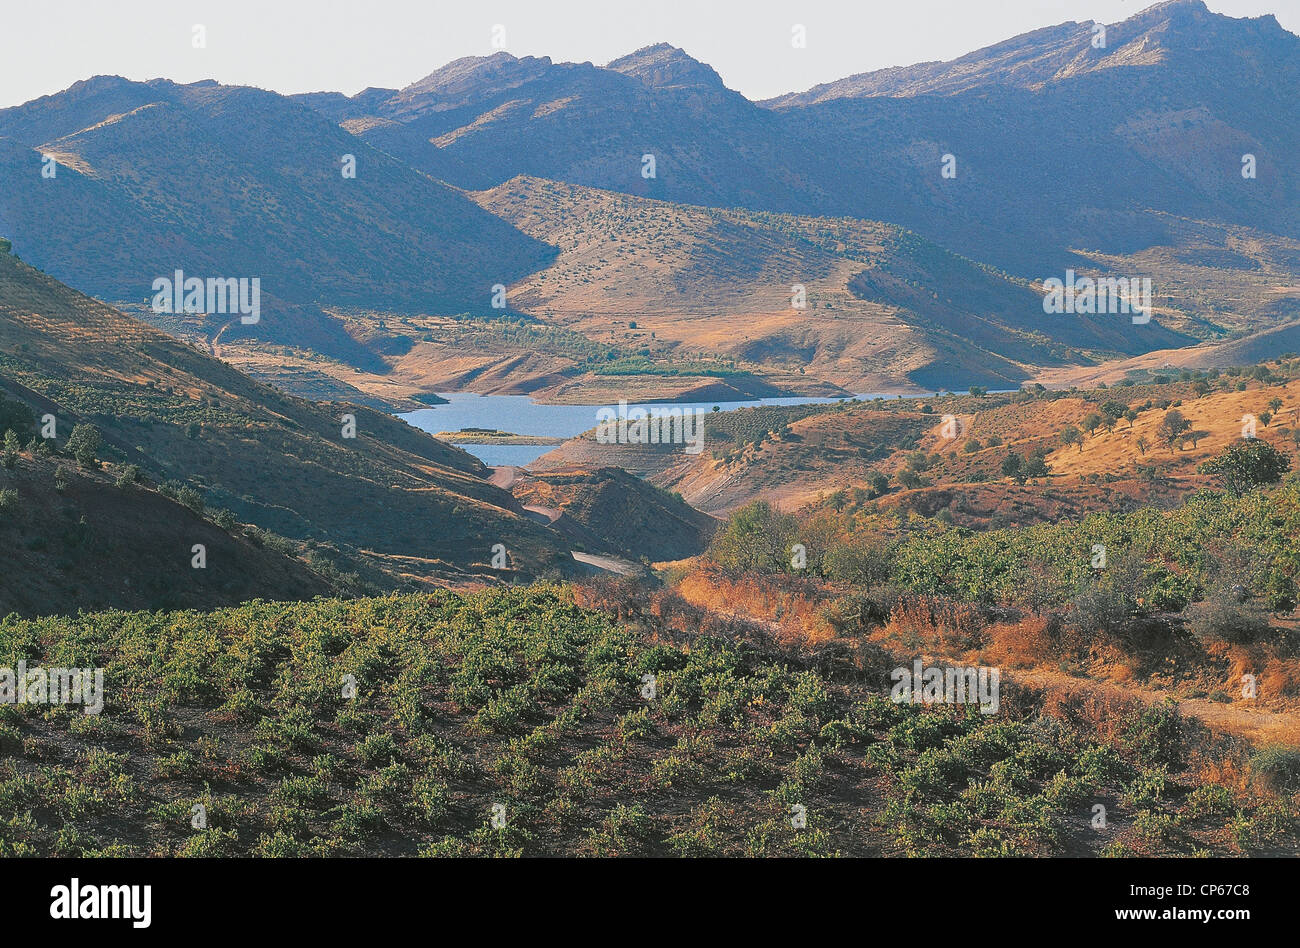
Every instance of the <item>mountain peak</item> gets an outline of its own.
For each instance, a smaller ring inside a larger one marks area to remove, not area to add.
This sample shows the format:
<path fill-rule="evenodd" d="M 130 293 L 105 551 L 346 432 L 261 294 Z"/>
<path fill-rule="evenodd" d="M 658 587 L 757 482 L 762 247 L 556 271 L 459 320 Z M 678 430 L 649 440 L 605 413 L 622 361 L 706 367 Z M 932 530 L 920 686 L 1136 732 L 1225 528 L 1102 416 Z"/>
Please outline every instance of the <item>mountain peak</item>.
<path fill-rule="evenodd" d="M 698 89 L 718 92 L 726 88 L 721 78 L 713 68 L 692 57 L 684 51 L 667 43 L 658 43 L 640 49 L 608 63 L 607 68 L 638 80 L 648 87 L 659 89 Z"/>
<path fill-rule="evenodd" d="M 493 85 L 514 86 L 540 77 L 553 66 L 551 57 L 517 57 L 505 51 L 499 51 L 490 55 L 462 57 L 447 64 L 401 90 L 399 94 L 404 96 L 433 93 L 455 95 L 486 81 Z"/>
<path fill-rule="evenodd" d="M 1035 30 L 974 51 L 948 62 L 931 62 L 864 73 L 759 103 L 772 108 L 805 105 L 837 99 L 914 96 L 924 94 L 953 95 L 979 88 L 1008 88 L 1041 89 L 1049 84 L 1107 70 L 1150 68 L 1175 56 L 1187 61 L 1224 49 L 1263 50 L 1285 62 L 1295 62 L 1294 41 L 1270 15 L 1251 19 L 1229 17 L 1211 11 L 1202 0 L 1163 0 L 1117 23 L 1068 22 Z"/>
<path fill-rule="evenodd" d="M 1158 11 L 1191 10 L 1207 13 L 1211 12 L 1203 0 L 1163 0 L 1138 12 L 1135 16 L 1144 16 Z"/>

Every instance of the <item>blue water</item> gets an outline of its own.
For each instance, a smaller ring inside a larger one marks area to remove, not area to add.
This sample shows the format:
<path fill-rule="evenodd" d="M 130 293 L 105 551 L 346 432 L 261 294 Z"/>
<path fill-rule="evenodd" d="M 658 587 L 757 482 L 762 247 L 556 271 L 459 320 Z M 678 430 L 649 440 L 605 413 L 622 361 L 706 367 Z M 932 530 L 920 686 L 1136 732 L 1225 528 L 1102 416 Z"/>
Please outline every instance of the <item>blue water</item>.
<path fill-rule="evenodd" d="M 547 405 L 535 403 L 526 395 L 479 395 L 471 393 L 439 393 L 449 403 L 398 415 L 413 426 L 432 433 L 478 427 L 525 435 L 571 438 L 596 426 L 600 405 Z M 492 466 L 509 465 L 526 466 L 555 447 L 550 445 L 499 445 L 459 444 L 462 448 Z M 702 409 L 709 412 L 716 405 L 723 411 L 758 405 L 777 406 L 836 402 L 840 398 L 810 397 L 776 397 L 744 401 L 677 403 L 656 402 L 630 404 L 628 407 Z M 875 399 L 876 393 L 854 396 L 863 400 Z M 882 399 L 899 397 L 881 393 Z"/>

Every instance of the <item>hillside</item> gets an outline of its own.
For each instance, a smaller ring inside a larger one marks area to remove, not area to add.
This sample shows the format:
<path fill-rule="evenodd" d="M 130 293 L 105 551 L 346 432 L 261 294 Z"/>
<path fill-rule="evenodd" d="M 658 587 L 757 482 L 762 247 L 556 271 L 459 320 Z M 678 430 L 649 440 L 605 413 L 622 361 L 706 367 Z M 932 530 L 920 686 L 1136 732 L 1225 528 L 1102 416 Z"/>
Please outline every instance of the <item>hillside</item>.
<path fill-rule="evenodd" d="M 115 466 L 134 464 L 154 482 L 178 481 L 199 490 L 210 507 L 229 509 L 236 518 L 293 539 L 326 541 L 408 578 L 487 573 L 493 543 L 506 543 L 513 569 L 534 573 L 568 562 L 560 536 L 526 518 L 510 495 L 485 481 L 486 469 L 473 457 L 372 409 L 344 404 L 317 405 L 258 384 L 221 362 L 66 287 L 7 254 L 0 254 L 0 390 L 40 414 L 54 414 L 60 448 L 77 422 L 91 422 L 101 430 L 106 447 L 101 456 Z M 355 438 L 344 437 L 344 415 L 355 416 Z M 24 444 L 34 432 L 21 432 Z"/>
<path fill-rule="evenodd" d="M 689 204 L 894 222 L 956 252 L 1033 280 L 1075 265 L 1079 249 L 1124 254 L 1176 241 L 1168 217 L 1245 228 L 1264 242 L 1288 233 L 1300 207 L 1300 187 L 1285 171 L 1300 142 L 1291 93 L 1300 80 L 1300 40 L 1269 17 L 1239 19 L 1212 13 L 1198 0 L 1173 0 L 1108 26 L 1105 48 L 1092 48 L 1093 24 L 1069 23 L 1020 36 L 948 63 L 903 67 L 755 104 L 725 88 L 711 67 L 672 47 L 651 46 L 602 67 L 499 54 L 456 61 L 388 97 L 371 89 L 352 100 L 316 95 L 331 117 L 402 159 L 465 188 L 484 189 L 524 175 Z M 1098 116 L 1071 134 L 1061 135 L 1060 115 Z M 1242 179 L 1242 155 L 1257 156 L 1257 178 Z M 957 177 L 940 176 L 945 153 L 957 158 Z M 655 156 L 655 176 L 642 177 L 642 155 Z"/>
<path fill-rule="evenodd" d="M 1206 373 L 1170 372 L 1142 382 L 1084 391 L 1028 391 L 981 396 L 964 395 L 782 407 L 747 408 L 706 415 L 704 451 L 692 457 L 673 445 L 598 444 L 592 431 L 565 442 L 530 465 L 532 472 L 558 471 L 570 466 L 616 465 L 680 495 L 699 509 L 720 515 L 758 498 L 787 511 L 827 502 L 900 515 L 943 516 L 966 527 L 1054 521 L 1091 511 L 1170 503 L 1213 480 L 1196 472 L 1197 466 L 1241 438 L 1244 415 L 1257 417 L 1256 434 L 1300 464 L 1294 359 L 1260 365 L 1266 379 L 1240 367 Z M 1027 459 L 1041 454 L 1049 470 L 1026 488 L 1002 470 L 1008 454 Z M 1197 440 L 1169 446 L 1157 431 L 1168 409 L 1180 410 Z M 1091 433 L 1084 427 L 1089 414 L 1104 418 L 1103 404 L 1135 411 L 1135 418 L 1099 422 Z M 1062 444 L 1062 434 L 1070 427 L 1083 430 L 1079 444 Z"/>
<path fill-rule="evenodd" d="M 1122 699 L 1072 712 L 1030 688 L 1002 685 L 1002 716 L 894 703 L 887 696 L 890 654 L 848 639 L 823 650 L 774 644 L 750 624 L 720 622 L 678 599 L 630 600 L 641 617 L 635 625 L 583 605 L 590 591 L 546 588 L 243 607 L 199 617 L 186 613 L 111 613 L 34 623 L 0 621 L 0 663 L 68 655 L 104 668 L 111 688 L 101 715 L 27 705 L 0 706 L 0 856 L 598 856 L 1271 855 L 1295 850 L 1298 828 L 1280 755 L 1256 754 L 1162 708 Z M 1091 805 L 1105 799 L 1115 814 L 1103 833 L 1086 830 Z"/>
<path fill-rule="evenodd" d="M 116 485 L 107 472 L 83 468 L 74 460 L 27 452 L 16 459 L 15 467 L 0 471 L 0 542 L 5 550 L 5 569 L 0 572 L 0 614 L 41 615 L 66 613 L 78 609 L 209 609 L 255 599 L 294 600 L 354 591 L 362 584 L 335 571 L 317 570 L 257 534 L 247 534 L 235 524 L 219 525 L 210 517 L 139 481 Z M 195 545 L 203 546 L 203 568 L 194 567 Z"/>
<path fill-rule="evenodd" d="M 675 560 L 698 554 L 706 547 L 719 523 L 678 498 L 655 488 L 622 469 L 609 467 L 590 470 L 549 471 L 536 473 L 519 471 L 510 488 L 513 495 L 530 509 L 548 515 L 554 528 L 565 533 L 574 524 L 574 539 L 600 545 L 588 548 L 590 552 L 607 552 L 635 560 L 644 558 L 653 561 Z"/>
<path fill-rule="evenodd" d="M 0 175 L 9 183 L 0 202 L 0 231 L 22 257 L 81 290 L 110 302 L 140 304 L 151 298 L 153 280 L 181 268 L 189 276 L 259 278 L 264 296 L 261 322 L 250 327 L 227 315 L 212 315 L 196 329 L 208 338 L 248 336 L 310 348 L 371 369 L 382 364 L 348 336 L 323 307 L 376 306 L 393 311 L 488 310 L 492 283 L 509 282 L 549 261 L 551 251 L 468 202 L 462 195 L 356 138 L 312 110 L 274 93 L 207 82 L 186 85 L 95 77 L 60 93 L 0 112 Z M 42 154 L 57 160 L 55 178 L 42 177 Z M 343 176 L 344 155 L 355 157 L 355 177 Z"/>
<path fill-rule="evenodd" d="M 1028 285 L 953 254 L 895 226 L 875 222 L 786 216 L 678 205 L 546 181 L 519 178 L 477 197 L 483 205 L 529 234 L 560 248 L 556 264 L 510 288 L 512 302 L 519 308 L 597 340 L 620 334 L 624 321 L 636 322 L 642 347 L 652 358 L 678 362 L 703 355 L 721 355 L 783 387 L 798 387 L 791 374 L 813 376 L 852 393 L 907 385 L 922 388 L 979 384 L 1011 388 L 1025 376 L 1023 366 L 1093 359 L 1094 354 L 1175 345 L 1192 341 L 1154 323 L 1138 327 L 1107 316 L 1044 320 L 1040 296 Z M 791 306 L 795 284 L 805 288 L 805 309 Z"/>

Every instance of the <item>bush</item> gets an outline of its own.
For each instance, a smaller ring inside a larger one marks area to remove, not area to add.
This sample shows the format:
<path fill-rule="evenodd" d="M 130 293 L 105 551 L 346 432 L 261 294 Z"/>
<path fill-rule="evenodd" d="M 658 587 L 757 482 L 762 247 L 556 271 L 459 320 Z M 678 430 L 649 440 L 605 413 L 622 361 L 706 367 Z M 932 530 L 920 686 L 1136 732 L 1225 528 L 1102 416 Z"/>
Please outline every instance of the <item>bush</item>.
<path fill-rule="evenodd" d="M 131 464 L 122 469 L 118 474 L 115 483 L 117 487 L 121 488 L 140 483 L 140 469 L 136 464 Z"/>
<path fill-rule="evenodd" d="M 21 446 L 19 438 L 13 430 L 9 429 L 4 433 L 3 450 L 0 454 L 0 461 L 5 469 L 12 469 L 16 466 Z"/>
<path fill-rule="evenodd" d="M 1226 490 L 1236 496 L 1254 488 L 1279 481 L 1291 468 L 1290 459 L 1266 442 L 1258 439 L 1245 439 L 1228 447 L 1217 457 L 1200 465 L 1197 471 L 1220 476 Z"/>
<path fill-rule="evenodd" d="M 1143 764 L 1158 767 L 1167 767 L 1173 770 L 1181 768 L 1184 758 L 1183 735 L 1183 723 L 1176 703 L 1170 698 L 1164 704 L 1151 706 L 1131 716 L 1123 735 L 1125 744 L 1134 751 Z"/>
<path fill-rule="evenodd" d="M 1215 590 L 1202 602 L 1188 606 L 1183 613 L 1188 626 L 1201 642 L 1210 643 L 1220 641 L 1243 645 L 1259 641 L 1267 635 L 1269 628 L 1267 617 L 1228 590 Z"/>
<path fill-rule="evenodd" d="M 1266 780 L 1271 786 L 1282 792 L 1293 792 L 1300 791 L 1300 751 L 1279 747 L 1270 747 L 1262 750 L 1253 757 L 1250 764 L 1252 772 Z"/>
<path fill-rule="evenodd" d="M 1141 604 L 1146 599 L 1147 585 L 1143 563 L 1135 557 L 1123 557 L 1103 569 L 1082 576 L 1072 602 L 1072 624 L 1083 633 L 1104 632 L 1110 635 L 1122 631 L 1141 610 Z"/>
<path fill-rule="evenodd" d="M 0 396 L 0 431 L 12 430 L 19 436 L 30 434 L 34 431 L 36 424 L 36 417 L 30 408 L 24 403 Z"/>
<path fill-rule="evenodd" d="M 96 466 L 98 459 L 98 454 L 103 445 L 102 435 L 94 425 L 83 423 L 75 425 L 68 442 L 67 447 L 70 454 L 82 465 L 88 467 Z"/>

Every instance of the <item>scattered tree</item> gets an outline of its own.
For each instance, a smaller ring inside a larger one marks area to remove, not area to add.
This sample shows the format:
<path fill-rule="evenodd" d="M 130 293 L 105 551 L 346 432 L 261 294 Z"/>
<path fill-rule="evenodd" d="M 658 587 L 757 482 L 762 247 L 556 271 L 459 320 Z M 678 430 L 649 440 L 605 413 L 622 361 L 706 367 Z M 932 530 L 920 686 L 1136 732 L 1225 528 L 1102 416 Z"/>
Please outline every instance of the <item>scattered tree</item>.
<path fill-rule="evenodd" d="M 91 467 L 97 465 L 98 455 L 103 443 L 102 436 L 99 431 L 94 425 L 86 423 L 79 423 L 73 429 L 67 445 L 68 450 L 82 466 Z"/>
<path fill-rule="evenodd" d="M 1202 463 L 1198 468 L 1198 472 L 1217 475 L 1222 479 L 1225 489 L 1237 496 L 1253 488 L 1279 481 L 1291 468 L 1291 460 L 1265 441 L 1258 439 L 1244 439 L 1231 445 L 1216 458 Z"/>
<path fill-rule="evenodd" d="M 0 461 L 5 469 L 13 469 L 17 463 L 21 446 L 21 442 L 14 430 L 10 429 L 5 432 L 3 444 L 3 451 L 0 455 Z"/>
<path fill-rule="evenodd" d="M 1156 430 L 1157 435 L 1162 438 L 1171 450 L 1182 434 L 1190 428 L 1190 424 L 1178 409 L 1170 409 L 1165 415 Z"/>
<path fill-rule="evenodd" d="M 1004 459 L 1000 468 L 1002 475 L 1013 479 L 1019 484 L 1024 484 L 1027 477 L 1023 470 L 1024 462 L 1022 456 L 1015 452 L 1010 452 Z"/>
<path fill-rule="evenodd" d="M 34 430 L 36 422 L 35 415 L 27 405 L 21 402 L 0 396 L 0 431 L 12 430 L 19 436 L 29 434 Z"/>

